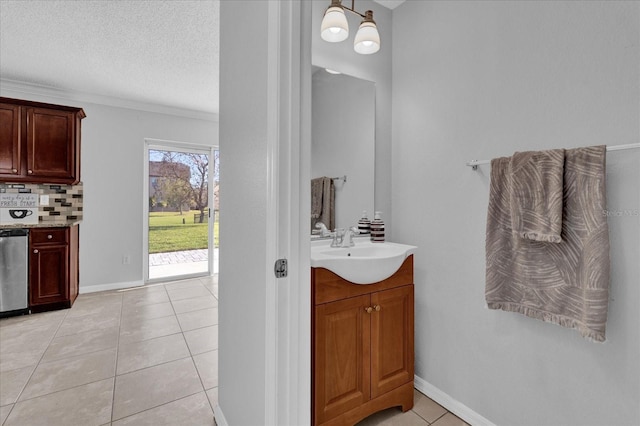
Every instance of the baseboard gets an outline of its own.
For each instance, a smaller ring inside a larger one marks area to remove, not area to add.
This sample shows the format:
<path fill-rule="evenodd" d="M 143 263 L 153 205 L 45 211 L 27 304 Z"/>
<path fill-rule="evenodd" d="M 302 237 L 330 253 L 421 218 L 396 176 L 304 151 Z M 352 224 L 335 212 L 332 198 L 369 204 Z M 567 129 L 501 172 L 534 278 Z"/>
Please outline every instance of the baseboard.
<path fill-rule="evenodd" d="M 79 286 L 79 294 L 84 294 L 104 291 L 125 289 L 128 288 L 143 286 L 145 282 L 141 281 L 133 281 L 131 282 L 122 282 L 106 284 L 97 285 L 89 286 Z"/>
<path fill-rule="evenodd" d="M 219 426 L 228 426 L 228 424 L 220 406 L 216 405 L 214 408 L 214 413 L 215 423 Z"/>
<path fill-rule="evenodd" d="M 473 426 L 495 426 L 493 423 L 479 414 L 433 385 L 416 375 L 414 378 L 414 387 L 419 391 L 427 396 L 466 422 Z"/>

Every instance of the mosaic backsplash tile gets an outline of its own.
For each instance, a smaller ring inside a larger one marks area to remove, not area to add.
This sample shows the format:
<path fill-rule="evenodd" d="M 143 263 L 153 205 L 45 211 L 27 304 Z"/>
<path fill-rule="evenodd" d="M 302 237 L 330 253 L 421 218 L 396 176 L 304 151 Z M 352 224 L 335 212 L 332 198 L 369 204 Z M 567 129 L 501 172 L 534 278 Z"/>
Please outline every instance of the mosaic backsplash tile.
<path fill-rule="evenodd" d="M 29 193 L 49 196 L 49 201 L 48 205 L 39 205 L 38 210 L 39 222 L 45 224 L 49 223 L 51 224 L 73 222 L 77 222 L 82 220 L 83 212 L 83 187 L 82 183 L 74 185 L 29 184 L 20 184 L 0 183 L 0 193 Z"/>

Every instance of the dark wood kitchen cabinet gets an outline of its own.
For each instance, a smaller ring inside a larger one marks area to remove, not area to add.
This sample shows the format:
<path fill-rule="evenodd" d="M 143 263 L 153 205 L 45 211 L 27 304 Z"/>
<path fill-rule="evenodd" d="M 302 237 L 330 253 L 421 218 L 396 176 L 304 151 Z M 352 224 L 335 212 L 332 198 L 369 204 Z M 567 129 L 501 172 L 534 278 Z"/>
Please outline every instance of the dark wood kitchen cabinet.
<path fill-rule="evenodd" d="M 80 182 L 80 159 L 81 121 L 85 116 L 84 111 L 80 108 L 55 105 L 0 97 L 0 181 L 13 182 L 74 184 Z"/>
<path fill-rule="evenodd" d="M 78 294 L 78 247 L 79 235 L 78 226 L 70 227 L 42 228 L 31 228 L 29 235 L 29 306 L 32 312 L 40 312 L 71 307 Z"/>
<path fill-rule="evenodd" d="M 312 425 L 351 425 L 378 411 L 399 405 L 404 412 L 413 407 L 414 352 L 414 305 L 413 256 L 410 256 L 393 276 L 380 282 L 368 285 L 360 285 L 348 282 L 327 269 L 321 268 L 312 268 L 312 293 L 314 313 L 312 317 Z"/>

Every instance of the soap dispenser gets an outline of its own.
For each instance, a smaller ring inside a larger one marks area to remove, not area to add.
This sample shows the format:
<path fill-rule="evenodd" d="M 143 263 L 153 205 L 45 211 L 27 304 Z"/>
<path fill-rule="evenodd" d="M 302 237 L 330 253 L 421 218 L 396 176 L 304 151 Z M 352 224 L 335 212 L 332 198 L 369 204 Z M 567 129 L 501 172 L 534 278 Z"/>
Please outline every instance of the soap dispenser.
<path fill-rule="evenodd" d="M 372 221 L 370 226 L 371 230 L 371 242 L 385 242 L 385 226 L 383 221 L 381 218 L 381 211 L 376 211 L 374 216 L 374 220 Z"/>
<path fill-rule="evenodd" d="M 371 221 L 368 219 L 366 210 L 365 209 L 362 213 L 362 217 L 361 218 L 358 222 L 358 228 L 359 234 L 370 234 L 371 230 Z"/>

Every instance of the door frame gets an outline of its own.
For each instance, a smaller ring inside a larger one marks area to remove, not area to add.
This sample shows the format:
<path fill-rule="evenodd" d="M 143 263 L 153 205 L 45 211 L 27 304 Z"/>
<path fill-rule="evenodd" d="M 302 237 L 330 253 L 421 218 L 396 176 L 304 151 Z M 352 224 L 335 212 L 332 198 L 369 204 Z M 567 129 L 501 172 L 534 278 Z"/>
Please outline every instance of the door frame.
<path fill-rule="evenodd" d="M 208 198 L 211 210 L 213 199 L 213 177 L 211 160 L 214 159 L 214 151 L 219 147 L 177 141 L 148 138 L 144 138 L 143 191 L 143 231 L 142 246 L 143 260 L 142 264 L 143 270 L 143 280 L 144 284 L 150 284 L 164 282 L 168 279 L 175 280 L 213 275 L 214 253 L 214 223 L 212 219 L 215 219 L 214 215 L 209 214 L 208 221 L 208 246 L 209 250 L 208 263 L 208 271 L 205 273 L 188 274 L 163 278 L 159 278 L 149 279 L 149 236 L 148 238 L 149 227 L 149 150 L 155 150 L 176 151 L 183 152 L 202 153 L 206 152 L 210 159 L 208 178 Z"/>

